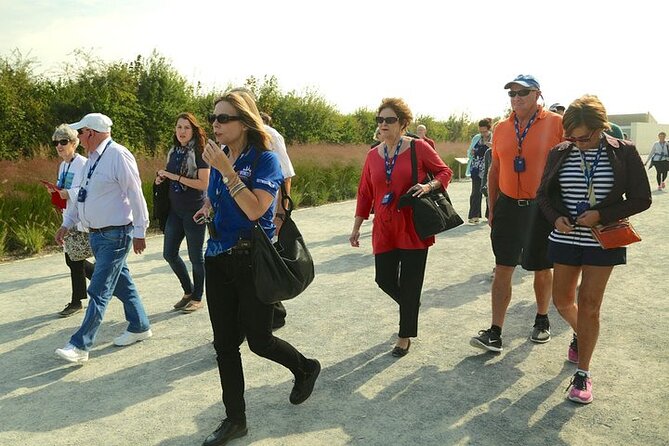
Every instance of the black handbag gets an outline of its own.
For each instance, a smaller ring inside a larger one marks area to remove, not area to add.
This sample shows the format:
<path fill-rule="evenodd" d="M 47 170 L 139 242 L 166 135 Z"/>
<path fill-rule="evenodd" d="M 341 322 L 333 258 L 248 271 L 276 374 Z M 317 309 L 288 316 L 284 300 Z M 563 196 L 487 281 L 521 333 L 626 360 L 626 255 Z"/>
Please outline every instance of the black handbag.
<path fill-rule="evenodd" d="M 450 198 L 445 190 L 441 191 L 434 190 L 419 197 L 414 197 L 411 192 L 401 196 L 398 201 L 398 210 L 410 205 L 413 209 L 413 220 L 416 231 L 418 235 L 421 239 L 425 239 L 436 234 L 456 227 L 464 223 L 453 207 Z M 411 144 L 412 178 L 413 184 L 418 184 L 417 163 L 417 159 L 415 147 L 415 143 L 412 139 Z M 428 174 L 428 181 L 432 179 Z"/>
<path fill-rule="evenodd" d="M 164 232 L 167 219 L 168 218 L 170 205 L 169 200 L 169 180 L 165 179 L 160 184 L 156 185 L 154 180 L 153 187 L 153 218 L 158 220 L 160 229 Z"/>
<path fill-rule="evenodd" d="M 302 293 L 313 281 L 315 274 L 313 259 L 298 228 L 291 217 L 293 206 L 292 200 L 286 192 L 285 186 L 281 184 L 282 196 L 281 205 L 285 213 L 285 219 L 279 232 L 277 242 L 273 244 L 259 224 L 255 224 L 252 233 L 252 247 L 251 251 L 254 282 L 258 299 L 265 304 L 273 304 L 280 301 L 292 299 Z"/>

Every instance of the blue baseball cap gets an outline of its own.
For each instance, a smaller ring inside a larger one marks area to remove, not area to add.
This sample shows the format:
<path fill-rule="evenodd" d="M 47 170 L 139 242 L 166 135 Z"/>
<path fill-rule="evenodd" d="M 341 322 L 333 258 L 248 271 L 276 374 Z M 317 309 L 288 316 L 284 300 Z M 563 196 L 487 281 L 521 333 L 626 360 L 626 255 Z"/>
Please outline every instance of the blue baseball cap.
<path fill-rule="evenodd" d="M 512 84 L 517 84 L 523 87 L 533 89 L 540 90 L 540 86 L 537 80 L 531 75 L 519 74 L 515 79 L 507 83 L 504 87 L 504 89 L 509 89 Z"/>

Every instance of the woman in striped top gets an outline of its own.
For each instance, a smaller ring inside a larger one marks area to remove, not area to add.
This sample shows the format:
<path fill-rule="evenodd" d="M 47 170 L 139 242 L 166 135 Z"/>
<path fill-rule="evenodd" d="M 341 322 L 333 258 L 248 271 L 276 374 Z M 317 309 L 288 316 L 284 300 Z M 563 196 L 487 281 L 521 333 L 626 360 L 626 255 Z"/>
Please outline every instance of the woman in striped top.
<path fill-rule="evenodd" d="M 557 145 L 550 153 L 536 199 L 548 221 L 553 222 L 554 229 L 549 236 L 549 257 L 554 262 L 553 301 L 560 314 L 575 331 L 568 352 L 568 360 L 579 365 L 570 385 L 569 400 L 585 404 L 592 402 L 592 383 L 589 368 L 599 331 L 599 313 L 605 289 L 614 265 L 626 264 L 626 247 L 603 250 L 591 234 L 590 228 L 599 224 L 607 224 L 643 211 L 651 205 L 650 189 L 641 158 L 633 144 L 613 138 L 604 133 L 609 127 L 606 110 L 596 96 L 586 95 L 572 102 L 562 118 L 566 142 Z"/>

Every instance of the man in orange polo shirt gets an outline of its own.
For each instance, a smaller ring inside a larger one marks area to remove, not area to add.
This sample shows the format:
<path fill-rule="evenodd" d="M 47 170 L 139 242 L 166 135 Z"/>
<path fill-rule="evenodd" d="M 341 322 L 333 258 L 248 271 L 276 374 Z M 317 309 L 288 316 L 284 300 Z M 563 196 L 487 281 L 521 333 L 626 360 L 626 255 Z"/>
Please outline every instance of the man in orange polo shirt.
<path fill-rule="evenodd" d="M 512 111 L 511 115 L 495 127 L 492 149 L 493 162 L 488 175 L 489 217 L 492 245 L 496 263 L 495 273 L 491 289 L 492 303 L 492 326 L 471 339 L 471 345 L 490 351 L 502 351 L 502 328 L 512 292 L 512 274 L 519 263 L 525 270 L 534 271 L 534 289 L 537 305 L 537 313 L 530 340 L 537 343 L 544 343 L 550 341 L 550 327 L 547 315 L 551 298 L 552 278 L 552 265 L 547 256 L 548 235 L 553 228 L 544 218 L 534 200 L 542 176 L 549 151 L 563 139 L 562 119 L 560 115 L 543 109 L 538 100 L 541 96 L 540 85 L 532 75 L 520 75 L 503 87 L 508 90 Z"/>

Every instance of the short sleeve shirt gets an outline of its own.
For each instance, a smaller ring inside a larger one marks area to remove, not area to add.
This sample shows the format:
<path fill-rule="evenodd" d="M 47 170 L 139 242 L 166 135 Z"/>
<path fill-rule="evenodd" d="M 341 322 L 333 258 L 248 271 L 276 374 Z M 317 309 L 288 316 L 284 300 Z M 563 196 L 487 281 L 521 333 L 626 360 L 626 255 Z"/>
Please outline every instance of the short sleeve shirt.
<path fill-rule="evenodd" d="M 221 173 L 216 169 L 212 169 L 209 182 L 208 195 L 214 211 L 213 223 L 216 234 L 216 239 L 210 234 L 205 255 L 214 256 L 221 254 L 236 245 L 239 239 L 249 239 L 255 222 L 250 220 L 230 195 L 228 187 L 224 184 Z M 279 161 L 276 154 L 270 151 L 259 151 L 251 147 L 238 157 L 233 166 L 237 174 L 249 189 L 261 189 L 273 195 L 275 200 L 283 178 Z M 274 202 L 258 221 L 270 240 L 274 235 L 275 227 L 273 221 Z"/>

